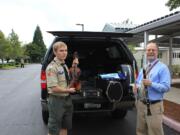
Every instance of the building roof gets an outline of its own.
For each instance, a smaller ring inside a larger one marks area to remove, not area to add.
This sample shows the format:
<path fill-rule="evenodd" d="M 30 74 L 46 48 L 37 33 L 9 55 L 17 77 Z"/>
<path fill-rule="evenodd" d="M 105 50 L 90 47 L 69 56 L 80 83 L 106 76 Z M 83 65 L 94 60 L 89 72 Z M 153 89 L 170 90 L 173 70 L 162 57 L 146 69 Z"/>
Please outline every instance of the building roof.
<path fill-rule="evenodd" d="M 136 25 L 131 23 L 127 23 L 124 22 L 120 23 L 106 23 L 102 31 L 105 32 L 125 32 L 129 30 L 130 30 L 136 26 L 138 25 Z"/>
<path fill-rule="evenodd" d="M 144 23 L 140 25 L 133 25 L 135 24 L 125 22 L 121 23 L 108 23 L 104 26 L 103 31 L 106 32 L 118 32 L 133 33 L 135 37 L 126 39 L 124 40 L 130 43 L 134 43 L 136 44 L 144 42 L 144 34 L 145 30 L 149 35 L 162 35 L 160 36 L 159 36 L 155 39 L 151 40 L 154 41 L 155 41 L 160 44 L 161 42 L 162 46 L 169 46 L 169 38 L 172 37 L 173 37 L 173 46 L 179 47 L 180 43 L 180 38 L 177 36 L 180 36 L 180 11 L 179 11 L 172 13 L 158 18 L 148 22 Z"/>
<path fill-rule="evenodd" d="M 128 33 L 137 33 L 135 34 L 140 33 L 146 31 L 148 31 L 153 34 L 162 35 L 171 35 L 177 33 L 175 32 L 179 32 L 180 24 L 180 12 L 178 11 L 173 13 L 172 13 L 158 18 L 153 20 L 137 26 L 128 31 Z"/>
<path fill-rule="evenodd" d="M 144 41 L 144 33 L 145 31 L 148 32 L 149 35 L 163 35 L 159 38 L 155 39 L 157 42 L 161 42 L 167 40 L 168 42 L 166 43 L 169 43 L 169 37 L 173 37 L 180 36 L 180 11 L 179 11 L 172 13 L 158 18 L 140 25 L 139 25 L 135 27 L 130 30 L 127 31 L 127 33 L 133 33 L 136 35 L 131 40 L 127 40 L 129 41 L 127 42 L 140 43 Z"/>

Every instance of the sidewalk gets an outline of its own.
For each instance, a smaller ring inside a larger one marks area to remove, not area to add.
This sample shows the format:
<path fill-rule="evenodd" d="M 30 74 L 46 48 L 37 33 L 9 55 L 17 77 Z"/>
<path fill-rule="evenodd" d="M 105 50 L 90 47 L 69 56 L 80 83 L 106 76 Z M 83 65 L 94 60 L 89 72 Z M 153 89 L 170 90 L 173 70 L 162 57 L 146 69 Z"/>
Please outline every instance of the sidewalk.
<path fill-rule="evenodd" d="M 164 102 L 164 108 L 165 110 L 163 118 L 163 123 L 170 127 L 171 128 L 172 128 L 178 132 L 180 132 L 180 80 L 179 78 L 177 79 L 172 79 L 172 85 L 171 90 L 167 93 L 165 93 L 164 98 L 165 99 Z"/>

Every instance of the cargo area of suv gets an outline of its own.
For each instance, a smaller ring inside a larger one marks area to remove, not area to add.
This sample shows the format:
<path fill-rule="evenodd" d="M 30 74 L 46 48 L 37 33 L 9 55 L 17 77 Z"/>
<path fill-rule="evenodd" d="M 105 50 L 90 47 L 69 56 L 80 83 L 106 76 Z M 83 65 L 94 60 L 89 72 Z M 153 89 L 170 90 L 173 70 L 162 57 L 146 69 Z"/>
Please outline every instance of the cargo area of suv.
<path fill-rule="evenodd" d="M 74 52 L 78 52 L 79 62 L 79 67 L 81 71 L 80 81 L 82 86 L 80 91 L 75 94 L 71 95 L 73 101 L 74 109 L 74 113 L 80 113 L 102 111 L 106 111 L 111 113 L 113 117 L 118 118 L 122 118 L 126 116 L 127 110 L 134 107 L 134 97 L 131 85 L 134 81 L 134 73 L 138 73 L 137 72 L 136 62 L 132 54 L 129 50 L 127 46 L 121 39 L 133 36 L 130 34 L 115 33 L 93 32 L 69 32 L 53 31 L 49 33 L 54 34 L 55 38 L 52 44 L 59 41 L 65 42 L 68 46 L 68 55 L 66 63 L 70 68 L 72 61 Z M 46 81 L 45 71 L 48 64 L 53 60 L 54 56 L 52 50 L 52 45 L 51 45 L 48 50 L 46 54 L 42 63 L 41 78 L 41 93 L 42 113 L 43 119 L 46 124 L 48 120 L 48 112 L 47 103 L 48 97 Z"/>

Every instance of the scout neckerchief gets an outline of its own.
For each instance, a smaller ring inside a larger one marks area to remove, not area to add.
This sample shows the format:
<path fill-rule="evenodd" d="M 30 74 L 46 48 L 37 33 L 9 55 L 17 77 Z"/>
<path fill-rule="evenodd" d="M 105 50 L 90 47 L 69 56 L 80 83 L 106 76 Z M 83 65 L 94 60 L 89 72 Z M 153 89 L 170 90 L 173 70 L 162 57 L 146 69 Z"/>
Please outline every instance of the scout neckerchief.
<path fill-rule="evenodd" d="M 62 68 L 63 67 L 65 74 L 66 82 L 67 80 L 67 85 L 69 85 L 70 81 L 69 77 L 68 72 L 65 66 L 65 63 L 61 63 Z"/>
<path fill-rule="evenodd" d="M 159 61 L 158 59 L 156 60 L 155 61 L 155 62 L 149 66 L 148 66 L 146 71 L 146 75 L 148 75 L 151 70 Z"/>

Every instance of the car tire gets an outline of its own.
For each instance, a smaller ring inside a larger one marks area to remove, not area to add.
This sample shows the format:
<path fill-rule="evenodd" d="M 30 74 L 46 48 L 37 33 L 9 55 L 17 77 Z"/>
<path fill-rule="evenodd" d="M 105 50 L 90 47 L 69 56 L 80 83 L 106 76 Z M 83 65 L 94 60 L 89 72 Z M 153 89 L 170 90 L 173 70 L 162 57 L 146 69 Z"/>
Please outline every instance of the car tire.
<path fill-rule="evenodd" d="M 115 109 L 117 110 L 115 110 L 111 112 L 112 118 L 118 119 L 122 119 L 126 116 L 127 112 L 127 110 Z"/>
<path fill-rule="evenodd" d="M 49 115 L 48 111 L 42 111 L 42 118 L 45 125 L 49 124 L 48 123 L 48 119 Z"/>

